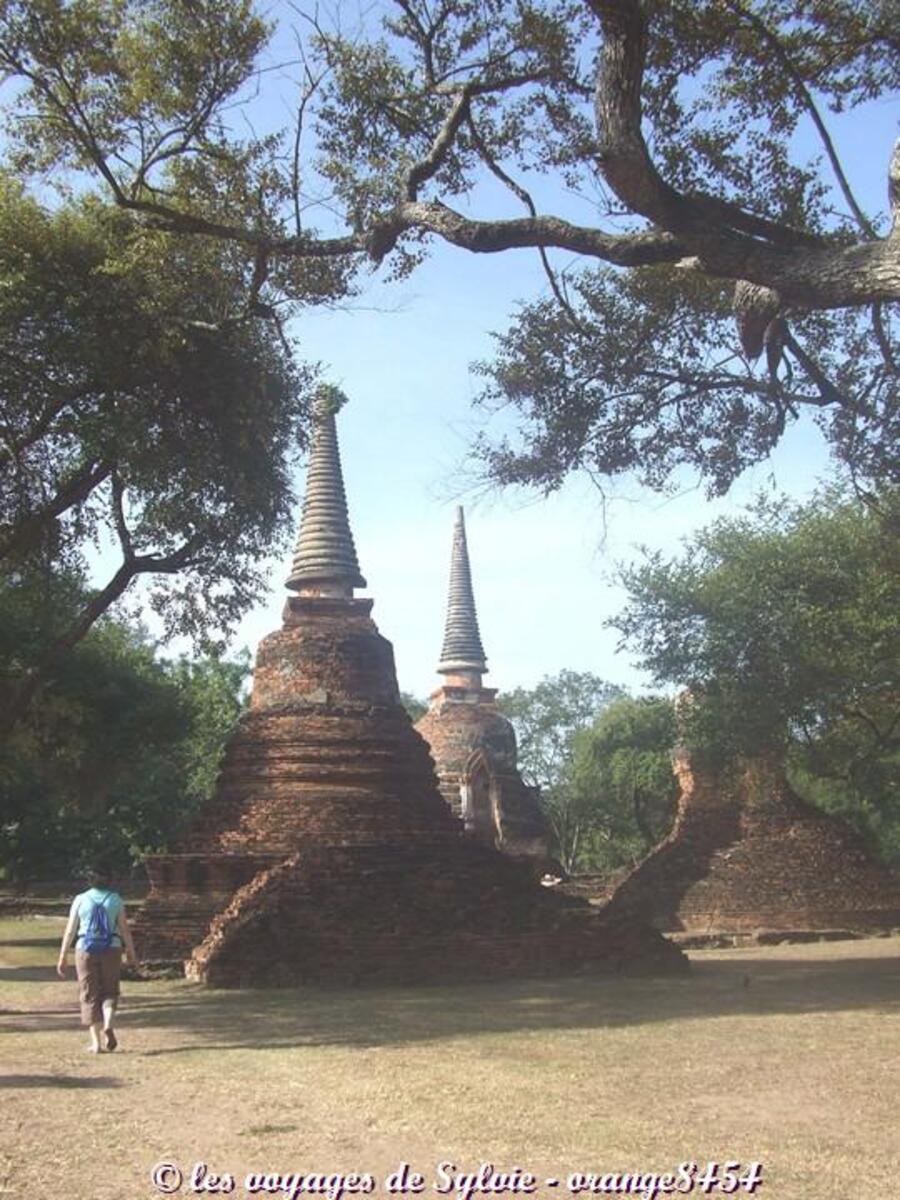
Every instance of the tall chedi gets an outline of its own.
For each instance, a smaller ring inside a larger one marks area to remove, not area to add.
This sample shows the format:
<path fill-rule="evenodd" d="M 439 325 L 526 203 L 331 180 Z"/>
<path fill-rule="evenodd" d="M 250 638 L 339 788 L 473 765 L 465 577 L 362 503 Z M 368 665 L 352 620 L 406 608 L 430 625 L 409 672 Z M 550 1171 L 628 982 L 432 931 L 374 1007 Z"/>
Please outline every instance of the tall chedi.
<path fill-rule="evenodd" d="M 372 601 L 353 596 L 363 584 L 349 523 L 335 427 L 336 395 L 329 391 L 317 406 L 304 507 L 281 628 L 263 639 L 258 649 L 250 706 L 228 746 L 215 795 L 176 852 L 147 860 L 152 889 L 139 922 L 139 953 L 147 959 L 184 960 L 189 977 L 222 986 L 329 982 L 400 982 L 597 967 L 619 969 L 633 962 L 672 970 L 684 965 L 679 952 L 646 927 L 609 913 L 601 915 L 533 885 L 518 864 L 466 838 L 438 791 L 429 752 L 400 704 L 392 649 L 371 620 Z"/>
<path fill-rule="evenodd" d="M 496 689 L 484 687 L 482 678 L 487 668 L 476 612 L 463 509 L 458 507 L 453 533 L 448 601 L 443 645 L 437 670 L 445 682 L 431 695 L 429 710 L 415 726 L 429 745 L 437 768 L 440 789 L 454 813 L 462 817 L 467 833 L 514 855 L 531 857 L 541 869 L 555 867 L 552 858 L 552 837 L 540 806 L 538 791 L 525 785 L 518 772 L 516 738 L 512 725 L 496 706 Z"/>

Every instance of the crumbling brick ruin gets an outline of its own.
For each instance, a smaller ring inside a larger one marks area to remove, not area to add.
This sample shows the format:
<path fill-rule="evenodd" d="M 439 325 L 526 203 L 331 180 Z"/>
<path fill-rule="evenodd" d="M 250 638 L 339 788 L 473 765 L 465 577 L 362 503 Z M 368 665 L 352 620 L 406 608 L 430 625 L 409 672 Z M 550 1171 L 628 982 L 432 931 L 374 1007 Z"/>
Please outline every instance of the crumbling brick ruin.
<path fill-rule="evenodd" d="M 806 804 L 792 792 L 779 763 L 760 758 L 748 762 L 729 783 L 695 756 L 681 750 L 674 763 L 681 787 L 674 828 L 613 891 L 613 904 L 665 930 L 697 934 L 787 934 L 814 931 L 874 931 L 900 927 L 900 877 L 872 859 L 859 835 L 844 823 Z"/>
<path fill-rule="evenodd" d="M 176 852 L 147 859 L 151 890 L 135 932 L 144 960 L 184 961 L 190 978 L 223 986 L 305 983 L 416 982 L 579 971 L 682 970 L 686 959 L 658 933 L 612 908 L 603 912 L 534 883 L 527 867 L 468 837 L 439 792 L 429 751 L 400 704 L 392 650 L 370 618 L 371 601 L 353 598 L 353 589 L 363 585 L 347 517 L 333 412 L 319 410 L 300 530 L 283 626 L 259 646 L 251 706 L 228 747 L 216 795 Z"/>
<path fill-rule="evenodd" d="M 468 834 L 511 855 L 530 858 L 538 871 L 559 869 L 553 857 L 552 834 L 541 809 L 538 789 L 527 786 L 518 772 L 516 737 L 511 723 L 499 710 L 495 701 L 496 689 L 483 687 L 482 677 L 487 669 L 476 613 L 462 507 L 458 507 L 452 546 L 449 594 L 444 639 L 438 670 L 445 682 L 431 695 L 429 710 L 415 726 L 429 745 L 436 766 L 440 790 L 454 813 L 461 817 Z"/>

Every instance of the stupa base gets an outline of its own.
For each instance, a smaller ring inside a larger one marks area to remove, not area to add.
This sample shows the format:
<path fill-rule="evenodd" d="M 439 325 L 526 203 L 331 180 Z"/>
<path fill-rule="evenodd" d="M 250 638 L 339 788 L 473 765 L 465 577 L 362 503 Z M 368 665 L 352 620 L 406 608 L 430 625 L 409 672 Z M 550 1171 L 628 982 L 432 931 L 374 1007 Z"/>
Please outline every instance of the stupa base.
<path fill-rule="evenodd" d="M 833 931 L 882 932 L 900 927 L 900 875 L 873 859 L 860 835 L 840 820 L 810 806 L 793 793 L 780 766 L 752 760 L 737 779 L 725 784 L 714 772 L 682 755 L 678 765 L 682 788 L 674 830 L 613 890 L 611 904 L 664 931 L 700 936 L 756 936 L 760 931 L 821 932 Z"/>
<path fill-rule="evenodd" d="M 188 978 L 216 987 L 410 985 L 592 973 L 673 973 L 687 970 L 687 960 L 680 950 L 651 928 L 536 886 L 526 866 L 461 838 L 456 843 L 406 849 L 385 845 L 311 848 L 263 872 L 238 892 L 185 964 Z"/>

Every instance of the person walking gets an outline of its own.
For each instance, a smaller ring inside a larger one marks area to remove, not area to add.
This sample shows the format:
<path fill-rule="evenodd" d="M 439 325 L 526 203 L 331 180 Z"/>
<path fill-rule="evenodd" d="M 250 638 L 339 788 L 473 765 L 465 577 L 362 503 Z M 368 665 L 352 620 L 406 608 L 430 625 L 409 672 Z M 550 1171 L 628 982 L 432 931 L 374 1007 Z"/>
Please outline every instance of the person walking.
<path fill-rule="evenodd" d="M 90 1027 L 90 1052 L 114 1051 L 118 1044 L 114 1028 L 114 1021 L 119 996 L 119 985 L 123 945 L 129 962 L 136 967 L 137 959 L 122 897 L 110 887 L 110 872 L 103 864 L 97 864 L 88 874 L 89 889 L 74 897 L 60 948 L 57 971 L 61 979 L 65 977 L 67 955 L 74 941 L 76 974 L 79 982 L 82 1025 Z"/>

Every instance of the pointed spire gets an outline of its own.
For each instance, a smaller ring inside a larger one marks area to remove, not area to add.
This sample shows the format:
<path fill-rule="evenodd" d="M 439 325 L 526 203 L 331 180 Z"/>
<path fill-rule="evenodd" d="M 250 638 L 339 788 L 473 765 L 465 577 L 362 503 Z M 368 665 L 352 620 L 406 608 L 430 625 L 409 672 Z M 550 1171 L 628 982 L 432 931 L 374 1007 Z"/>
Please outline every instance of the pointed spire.
<path fill-rule="evenodd" d="M 437 669 L 439 673 L 454 673 L 458 671 L 470 671 L 480 674 L 486 671 L 486 660 L 480 637 L 473 593 L 464 522 L 463 508 L 458 506 L 453 537 L 448 605 L 441 659 Z"/>
<path fill-rule="evenodd" d="M 367 586 L 360 572 L 349 521 L 338 445 L 335 416 L 344 399 L 337 389 L 323 388 L 314 408 L 314 426 L 302 517 L 290 576 L 286 586 L 295 591 L 351 596 L 354 588 Z"/>

